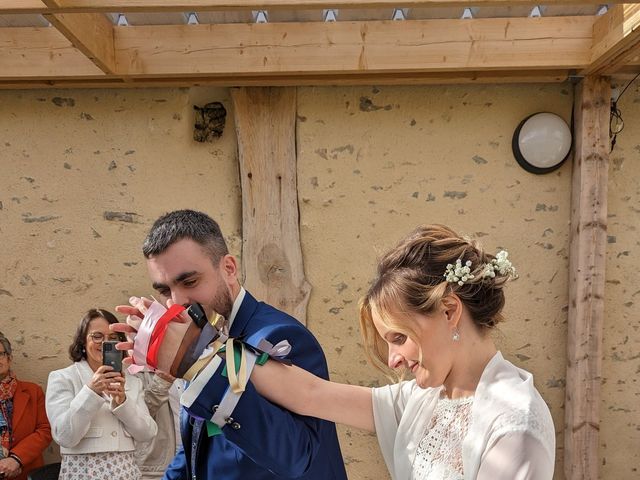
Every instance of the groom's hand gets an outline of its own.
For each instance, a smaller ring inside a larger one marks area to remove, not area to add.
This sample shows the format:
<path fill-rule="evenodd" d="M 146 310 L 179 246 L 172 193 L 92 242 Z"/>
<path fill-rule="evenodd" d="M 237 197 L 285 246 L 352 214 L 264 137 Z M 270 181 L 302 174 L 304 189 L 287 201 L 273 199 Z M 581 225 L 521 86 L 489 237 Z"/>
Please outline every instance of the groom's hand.
<path fill-rule="evenodd" d="M 125 364 L 129 365 L 133 363 L 133 349 L 135 336 L 139 328 L 146 313 L 153 301 L 144 297 L 138 297 L 132 296 L 129 300 L 130 305 L 119 305 L 114 308 L 118 313 L 127 314 L 126 323 L 118 323 L 109 325 L 110 330 L 116 332 L 125 333 L 128 341 L 116 343 L 116 350 L 126 350 L 129 355 L 122 360 Z M 174 321 L 181 323 L 189 323 L 191 319 L 185 310 L 175 317 Z M 169 308 L 175 303 L 168 298 L 166 306 Z"/>

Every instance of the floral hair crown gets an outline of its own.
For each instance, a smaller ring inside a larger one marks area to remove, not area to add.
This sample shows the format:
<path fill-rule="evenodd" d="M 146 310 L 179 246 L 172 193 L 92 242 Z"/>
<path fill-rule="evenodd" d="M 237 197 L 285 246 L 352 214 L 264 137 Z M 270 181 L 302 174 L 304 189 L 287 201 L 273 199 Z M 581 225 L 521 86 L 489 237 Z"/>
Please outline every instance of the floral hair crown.
<path fill-rule="evenodd" d="M 516 271 L 508 257 L 508 252 L 504 250 L 500 250 L 496 255 L 489 263 L 482 265 L 471 273 L 472 262 L 468 260 L 463 265 L 461 259 L 457 259 L 455 264 L 448 264 L 445 271 L 444 276 L 447 282 L 452 283 L 456 283 L 461 286 L 475 279 L 476 275 L 480 280 L 488 278 L 494 278 L 498 275 L 516 277 Z"/>

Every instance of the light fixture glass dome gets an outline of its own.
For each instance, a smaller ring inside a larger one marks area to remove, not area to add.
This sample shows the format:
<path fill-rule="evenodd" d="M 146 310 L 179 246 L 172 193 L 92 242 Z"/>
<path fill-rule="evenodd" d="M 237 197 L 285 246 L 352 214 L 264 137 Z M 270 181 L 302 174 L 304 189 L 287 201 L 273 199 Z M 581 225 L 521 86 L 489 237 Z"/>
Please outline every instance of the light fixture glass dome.
<path fill-rule="evenodd" d="M 556 169 L 566 160 L 571 149 L 572 141 L 572 134 L 566 122 L 558 115 L 546 112 L 539 112 L 524 119 L 515 130 L 512 142 L 512 148 L 514 156 L 520 165 L 529 172 L 539 174 L 547 173 Z"/>

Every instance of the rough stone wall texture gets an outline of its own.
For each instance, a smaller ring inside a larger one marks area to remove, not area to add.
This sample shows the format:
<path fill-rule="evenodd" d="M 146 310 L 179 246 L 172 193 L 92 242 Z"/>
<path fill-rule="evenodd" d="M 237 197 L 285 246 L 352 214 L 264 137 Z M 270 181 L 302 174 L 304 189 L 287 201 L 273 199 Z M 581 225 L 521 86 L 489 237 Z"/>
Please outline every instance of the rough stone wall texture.
<path fill-rule="evenodd" d="M 240 250 L 240 194 L 235 135 L 232 116 L 225 136 L 213 145 L 193 142 L 193 103 L 203 105 L 212 97 L 230 103 L 227 89 L 209 92 L 201 99 L 197 90 L 31 91 L 0 91 L 0 243 L 3 247 L 0 256 L 0 330 L 9 336 L 15 349 L 14 366 L 18 376 L 46 385 L 48 372 L 70 364 L 67 350 L 79 320 L 87 309 L 98 306 L 113 310 L 113 306 L 126 302 L 131 294 L 152 293 L 140 247 L 146 231 L 157 216 L 175 208 L 193 207 L 216 213 L 222 227 L 229 235 L 230 247 L 235 254 Z"/>
<path fill-rule="evenodd" d="M 507 288 L 506 320 L 495 337 L 507 358 L 534 373 L 537 385 L 551 408 L 558 434 L 557 478 L 562 478 L 562 438 L 565 364 L 570 164 L 547 176 L 534 176 L 519 168 L 511 156 L 511 134 L 520 120 L 534 111 L 553 111 L 569 119 L 574 91 L 570 85 L 302 88 L 298 91 L 298 180 L 302 247 L 307 277 L 312 286 L 307 323 L 324 346 L 334 380 L 373 386 L 387 381 L 365 362 L 358 331 L 357 304 L 373 272 L 376 256 L 421 222 L 442 222 L 482 241 L 488 251 L 507 247 L 521 277 Z M 170 209 L 188 207 L 203 209 L 219 219 L 235 255 L 241 249 L 241 208 L 233 114 L 227 89 L 170 89 L 164 90 L 89 90 L 0 92 L 0 241 L 5 248 L 0 253 L 0 330 L 9 335 L 15 347 L 15 369 L 21 377 L 45 384 L 48 371 L 68 364 L 66 349 L 81 314 L 92 305 L 111 306 L 125 301 L 130 294 L 150 291 L 139 243 L 155 217 Z M 624 103 L 626 127 L 613 156 L 610 199 L 611 231 L 608 277 L 603 403 L 603 478 L 628 478 L 629 467 L 638 465 L 636 414 L 638 326 L 633 304 L 633 252 L 638 183 L 633 180 L 640 150 L 633 124 L 640 114 L 640 101 L 634 91 Z M 350 478 L 357 480 L 388 478 L 374 436 L 340 426 L 341 443 Z M 193 141 L 193 103 L 200 105 L 221 100 L 229 112 L 225 134 L 215 143 L 200 144 Z"/>
<path fill-rule="evenodd" d="M 511 136 L 520 119 L 537 111 L 553 111 L 569 119 L 573 90 L 568 85 L 516 86 L 401 88 L 311 88 L 299 90 L 298 180 L 303 251 L 307 276 L 313 287 L 309 308 L 309 324 L 329 353 L 333 379 L 366 385 L 379 385 L 387 380 L 365 363 L 360 342 L 356 301 L 366 290 L 376 257 L 420 223 L 444 223 L 483 242 L 486 249 L 507 248 L 521 278 L 507 287 L 506 320 L 495 337 L 507 358 L 534 373 L 537 386 L 550 405 L 558 434 L 558 445 L 562 445 L 565 364 L 569 207 L 571 166 L 567 164 L 548 176 L 534 176 L 522 170 L 511 156 Z M 378 455 L 376 439 L 351 428 L 341 428 L 345 459 L 352 479 L 383 479 L 384 464 Z M 562 470 L 562 456 L 559 450 L 557 470 Z"/>
<path fill-rule="evenodd" d="M 639 407 L 640 391 L 640 285 L 637 279 L 640 262 L 640 161 L 640 85 L 638 80 L 627 89 L 617 104 L 622 113 L 625 125 L 610 156 L 608 191 L 608 239 L 605 298 L 605 317 L 603 347 L 600 439 L 601 479 L 626 478 L 638 478 L 640 474 L 640 411 Z"/>

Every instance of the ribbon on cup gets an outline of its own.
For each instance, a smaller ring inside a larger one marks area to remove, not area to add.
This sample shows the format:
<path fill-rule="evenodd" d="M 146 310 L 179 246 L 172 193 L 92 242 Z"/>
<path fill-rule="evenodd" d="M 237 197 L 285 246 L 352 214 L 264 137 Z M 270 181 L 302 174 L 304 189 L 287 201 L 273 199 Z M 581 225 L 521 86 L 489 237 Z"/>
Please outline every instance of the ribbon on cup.
<path fill-rule="evenodd" d="M 147 310 L 135 336 L 133 351 L 133 362 L 128 368 L 129 374 L 135 374 L 141 371 L 146 367 L 153 371 L 157 365 L 157 355 L 165 335 L 169 322 L 175 318 L 185 308 L 180 305 L 174 305 L 167 310 L 163 305 L 156 301 L 154 301 Z"/>

